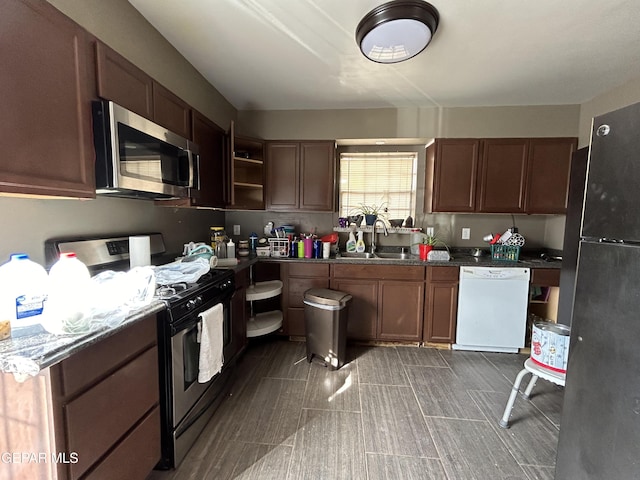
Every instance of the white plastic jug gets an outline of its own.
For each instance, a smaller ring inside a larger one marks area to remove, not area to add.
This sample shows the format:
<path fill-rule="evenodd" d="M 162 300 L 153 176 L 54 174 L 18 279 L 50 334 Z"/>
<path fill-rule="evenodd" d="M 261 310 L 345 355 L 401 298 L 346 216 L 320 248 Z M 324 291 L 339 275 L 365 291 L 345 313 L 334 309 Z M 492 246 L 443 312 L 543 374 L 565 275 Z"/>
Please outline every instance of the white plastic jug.
<path fill-rule="evenodd" d="M 90 273 L 85 264 L 78 259 L 75 253 L 62 253 L 59 259 L 51 268 L 49 272 L 49 296 L 45 306 L 44 326 L 47 331 L 58 334 L 63 333 L 82 333 L 87 330 L 89 319 L 85 317 L 88 310 L 90 279 Z"/>
<path fill-rule="evenodd" d="M 6 331 L 7 322 L 10 323 L 11 336 L 15 337 L 40 333 L 44 331 L 42 327 L 43 314 L 48 292 L 48 279 L 46 270 L 39 264 L 30 260 L 27 254 L 12 254 L 9 261 L 0 267 L 0 330 Z"/>

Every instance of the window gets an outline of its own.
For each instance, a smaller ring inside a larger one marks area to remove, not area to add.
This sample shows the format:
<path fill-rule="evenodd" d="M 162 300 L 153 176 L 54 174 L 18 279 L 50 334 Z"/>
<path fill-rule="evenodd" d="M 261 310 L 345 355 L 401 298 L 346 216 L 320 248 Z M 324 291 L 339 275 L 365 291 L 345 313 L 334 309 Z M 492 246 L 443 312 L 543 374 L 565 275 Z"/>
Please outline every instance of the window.
<path fill-rule="evenodd" d="M 417 152 L 408 151 L 406 152 L 376 152 L 340 153 L 340 215 L 344 217 L 354 214 L 360 204 L 383 204 L 387 208 L 386 219 L 402 219 L 415 215 L 416 201 L 416 188 Z"/>

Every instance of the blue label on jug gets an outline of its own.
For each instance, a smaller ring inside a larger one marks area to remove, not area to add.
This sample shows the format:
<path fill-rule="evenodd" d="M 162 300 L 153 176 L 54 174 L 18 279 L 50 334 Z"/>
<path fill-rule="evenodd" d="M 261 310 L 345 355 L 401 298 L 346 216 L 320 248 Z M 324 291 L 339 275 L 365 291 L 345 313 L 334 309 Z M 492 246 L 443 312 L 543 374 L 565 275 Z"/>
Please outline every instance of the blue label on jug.
<path fill-rule="evenodd" d="M 24 295 L 16 297 L 16 319 L 21 319 L 39 315 L 42 314 L 44 307 L 44 301 L 46 300 L 46 296 L 42 295 L 34 295 L 30 296 Z"/>

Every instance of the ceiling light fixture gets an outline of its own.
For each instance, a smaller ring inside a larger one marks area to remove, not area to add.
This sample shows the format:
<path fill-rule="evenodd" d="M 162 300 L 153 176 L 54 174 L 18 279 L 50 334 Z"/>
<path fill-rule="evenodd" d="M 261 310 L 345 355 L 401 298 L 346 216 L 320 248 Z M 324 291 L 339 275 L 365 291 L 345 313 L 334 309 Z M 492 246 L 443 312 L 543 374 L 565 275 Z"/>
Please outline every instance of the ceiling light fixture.
<path fill-rule="evenodd" d="M 439 20 L 439 14 L 435 7 L 424 1 L 410 1 L 395 0 L 383 4 L 375 8 L 362 18 L 356 29 L 356 40 L 363 54 L 372 61 L 380 63 L 395 63 L 410 59 L 426 48 L 437 28 Z"/>

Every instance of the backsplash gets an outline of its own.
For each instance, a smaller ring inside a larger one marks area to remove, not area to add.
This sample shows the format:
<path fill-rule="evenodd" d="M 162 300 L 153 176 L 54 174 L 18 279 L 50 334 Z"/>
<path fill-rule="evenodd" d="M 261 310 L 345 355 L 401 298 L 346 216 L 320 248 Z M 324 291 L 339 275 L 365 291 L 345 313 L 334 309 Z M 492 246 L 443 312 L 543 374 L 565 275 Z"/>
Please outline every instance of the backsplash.
<path fill-rule="evenodd" d="M 562 242 L 564 227 L 564 215 L 525 215 L 485 214 L 420 214 L 414 219 L 416 227 L 434 227 L 435 233 L 451 247 L 487 247 L 487 243 L 481 239 L 489 233 L 502 233 L 515 224 L 519 231 L 526 239 L 526 247 L 562 249 Z M 330 233 L 337 224 L 338 214 L 334 213 L 276 212 L 226 211 L 225 230 L 230 236 L 233 232 L 233 225 L 241 225 L 241 236 L 233 236 L 234 240 L 248 238 L 251 232 L 256 232 L 259 236 L 263 236 L 263 228 L 270 220 L 275 226 L 290 224 L 295 226 L 297 232 L 314 232 L 320 235 Z M 380 233 L 377 238 L 377 244 L 381 246 L 409 246 L 410 235 L 391 234 L 386 237 Z M 461 239 L 462 228 L 470 228 L 470 240 Z M 342 249 L 347 238 L 347 234 L 340 234 L 341 247 Z M 549 233 L 550 226 L 561 231 Z M 364 240 L 369 243 L 369 234 Z"/>
<path fill-rule="evenodd" d="M 224 212 L 220 211 L 188 209 L 158 206 L 152 201 L 101 197 L 90 200 L 44 199 L 0 197 L 0 208 L 3 212 L 3 230 L 0 245 L 0 263 L 7 261 L 11 253 L 23 252 L 28 254 L 32 260 L 44 265 L 44 241 L 52 238 L 152 232 L 159 232 L 163 234 L 168 253 L 181 253 L 183 244 L 189 241 L 209 241 L 209 225 L 224 224 Z"/>
<path fill-rule="evenodd" d="M 34 261 L 44 264 L 44 243 L 46 239 L 69 236 L 162 232 L 169 252 L 181 253 L 183 244 L 189 241 L 209 241 L 209 225 L 223 225 L 236 242 L 240 237 L 246 239 L 252 231 L 262 236 L 265 223 L 272 221 L 274 225 L 293 224 L 298 232 L 314 232 L 320 235 L 330 234 L 337 223 L 338 213 L 328 213 L 200 210 L 158 206 L 150 201 L 100 197 L 92 200 L 40 199 L 8 197 L 0 197 L 0 208 L 3 212 L 3 230 L 0 245 L 0 263 L 4 263 L 11 253 L 22 252 L 29 254 Z M 450 247 L 487 247 L 482 237 L 489 233 L 501 233 L 512 226 L 512 215 L 454 214 L 426 214 L 415 217 L 416 226 L 425 228 L 431 226 Z M 527 242 L 526 247 L 562 249 L 565 216 L 515 215 L 515 224 Z M 381 246 L 410 246 L 410 235 L 390 235 L 386 237 L 379 234 L 376 243 Z M 460 239 L 462 227 L 470 228 L 471 233 L 469 241 Z M 233 225 L 241 225 L 241 235 L 233 235 Z M 343 249 L 347 234 L 341 234 L 340 244 Z M 368 234 L 365 239 L 368 246 L 370 241 Z"/>

